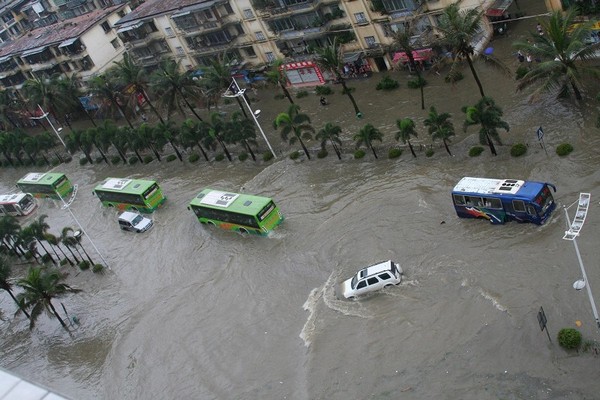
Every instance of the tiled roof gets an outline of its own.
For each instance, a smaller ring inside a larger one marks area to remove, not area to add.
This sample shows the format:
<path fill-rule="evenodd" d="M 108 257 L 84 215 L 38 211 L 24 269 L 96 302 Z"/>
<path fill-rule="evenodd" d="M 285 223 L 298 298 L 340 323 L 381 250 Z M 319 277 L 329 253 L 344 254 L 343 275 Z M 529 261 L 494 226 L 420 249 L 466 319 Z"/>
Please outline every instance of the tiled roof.
<path fill-rule="evenodd" d="M 120 8 L 124 8 L 124 5 L 118 5 L 103 9 L 99 9 L 83 15 L 33 30 L 27 34 L 9 43 L 0 49 L 0 57 L 8 55 L 14 55 L 38 48 L 58 44 L 68 39 L 77 38 L 104 18 Z"/>
<path fill-rule="evenodd" d="M 117 21 L 115 25 L 122 25 L 129 22 L 146 19 L 168 13 L 174 11 L 178 11 L 186 7 L 197 5 L 204 3 L 211 5 L 219 2 L 210 0 L 148 0 L 118 21 Z"/>

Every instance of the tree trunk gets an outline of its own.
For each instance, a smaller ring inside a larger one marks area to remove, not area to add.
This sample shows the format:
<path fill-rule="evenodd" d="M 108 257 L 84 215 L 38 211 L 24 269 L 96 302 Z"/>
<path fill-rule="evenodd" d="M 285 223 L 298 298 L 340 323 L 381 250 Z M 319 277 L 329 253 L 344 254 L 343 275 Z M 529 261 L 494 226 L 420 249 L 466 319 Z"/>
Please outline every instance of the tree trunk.
<path fill-rule="evenodd" d="M 451 157 L 452 155 L 450 151 L 449 147 L 447 143 L 447 140 L 445 139 L 443 139 L 444 147 L 445 145 L 446 150 Z"/>
<path fill-rule="evenodd" d="M 310 155 L 307 148 L 306 147 L 302 140 L 298 135 L 297 137 L 304 151 L 307 156 L 307 157 L 310 161 Z"/>
<path fill-rule="evenodd" d="M 410 141 L 409 140 L 407 141 L 411 152 L 414 158 L 416 158 L 417 157 L 413 147 Z"/>
<path fill-rule="evenodd" d="M 111 98 L 112 102 L 116 105 L 122 116 L 124 117 L 131 129 L 134 129 L 134 127 L 129 119 L 126 115 L 123 108 L 122 107 L 115 98 Z"/>
<path fill-rule="evenodd" d="M 378 159 L 378 157 L 376 153 L 374 148 L 371 143 L 369 143 L 369 147 L 370 147 L 375 158 Z"/>
<path fill-rule="evenodd" d="M 160 155 L 155 148 L 155 146 L 151 144 L 150 143 L 150 147 L 159 162 L 161 161 L 161 159 Z"/>
<path fill-rule="evenodd" d="M 497 156 L 497 153 L 493 142 L 491 138 L 487 132 L 486 130 L 486 136 L 491 153 L 495 156 Z"/>
<path fill-rule="evenodd" d="M 196 142 L 196 143 L 204 157 L 207 162 L 209 161 L 209 159 L 207 155 L 207 154 L 202 146 L 199 142 Z"/>
<path fill-rule="evenodd" d="M 203 119 L 199 116 L 191 105 L 186 98 L 181 90 L 181 89 L 178 88 L 177 90 L 180 95 L 184 101 L 187 106 L 197 118 L 199 121 L 203 121 Z"/>
<path fill-rule="evenodd" d="M 106 164 L 109 164 L 109 162 L 105 154 L 102 150 L 97 144 L 96 146 L 97 150 L 98 150 Z"/>
<path fill-rule="evenodd" d="M 92 265 L 94 265 L 94 262 L 93 261 L 85 249 L 81 244 L 80 242 L 79 245 L 84 252 L 86 256 L 91 264 Z"/>
<path fill-rule="evenodd" d="M 339 75 L 338 74 L 338 79 L 340 79 L 341 84 L 343 88 L 343 92 L 347 95 L 351 102 L 354 108 L 356 116 L 361 119 L 362 115 L 362 114 L 359 109 L 353 96 L 350 91 L 347 87 L 345 81 L 345 79 Z"/>
<path fill-rule="evenodd" d="M 575 82 L 571 80 L 571 85 L 573 89 L 575 96 L 577 100 L 582 100 L 582 96 L 580 91 L 578 87 Z"/>
<path fill-rule="evenodd" d="M 41 246 L 44 250 L 46 254 L 48 254 L 51 260 L 55 265 L 57 264 L 53 257 L 52 256 L 48 251 L 40 240 L 36 238 L 37 241 Z"/>
<path fill-rule="evenodd" d="M 288 99 L 291 104 L 294 104 L 294 102 L 290 94 L 285 85 L 282 81 L 279 81 L 279 84 L 283 92 L 284 96 Z"/>
<path fill-rule="evenodd" d="M 251 156 L 254 162 L 255 160 L 256 162 L 256 157 L 250 146 L 248 142 L 244 139 L 243 142 Z"/>
<path fill-rule="evenodd" d="M 67 326 L 54 307 L 50 300 L 48 300 L 48 304 L 52 311 L 52 312 L 56 317 L 59 321 L 62 326 L 68 331 L 69 331 L 68 327 Z"/>
<path fill-rule="evenodd" d="M 164 123 L 164 121 L 161 116 L 158 112 L 154 106 L 151 102 L 146 93 L 143 89 L 139 91 L 142 93 L 143 97 L 150 107 L 151 109 L 159 119 L 161 123 Z"/>
<path fill-rule="evenodd" d="M 171 139 L 169 142 L 176 153 L 177 156 L 181 162 L 183 161 L 182 158 L 182 156 L 180 152 L 176 146 Z"/>
<path fill-rule="evenodd" d="M 30 316 L 30 315 L 25 309 L 19 302 L 10 289 L 5 289 L 9 294 L 10 296 L 14 301 L 17 305 L 20 310 L 25 314 L 28 319 L 32 318 Z"/>
<path fill-rule="evenodd" d="M 244 106 L 243 108 L 242 102 L 239 97 L 240 96 L 237 96 L 235 97 L 242 112 L 245 118 L 248 119 L 248 116 L 246 112 Z M 245 93 L 241 95 L 244 95 L 245 97 Z"/>
<path fill-rule="evenodd" d="M 139 162 L 143 164 L 143 160 L 141 156 L 137 150 L 134 150 L 134 152 L 138 158 L 138 160 L 141 161 Z"/>
<path fill-rule="evenodd" d="M 225 154 L 230 162 L 232 161 L 232 158 L 227 148 L 222 140 L 217 135 L 217 139 L 219 143 L 223 149 Z"/>
<path fill-rule="evenodd" d="M 341 159 L 341 154 L 336 145 L 334 141 L 332 139 L 331 141 L 332 145 L 337 156 L 340 161 Z"/>
<path fill-rule="evenodd" d="M 482 85 L 478 76 L 474 68 L 474 66 L 470 56 L 467 53 L 466 59 L 473 76 L 476 81 L 477 84 L 481 95 L 481 97 L 485 97 L 484 91 Z"/>

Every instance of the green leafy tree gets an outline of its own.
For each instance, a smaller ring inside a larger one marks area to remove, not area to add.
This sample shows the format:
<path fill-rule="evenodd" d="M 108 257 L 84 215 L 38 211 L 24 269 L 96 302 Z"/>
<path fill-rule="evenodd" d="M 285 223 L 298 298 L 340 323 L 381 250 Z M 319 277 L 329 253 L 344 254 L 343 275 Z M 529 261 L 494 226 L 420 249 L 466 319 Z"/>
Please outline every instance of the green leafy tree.
<path fill-rule="evenodd" d="M 164 141 L 169 143 L 175 152 L 179 160 L 184 161 L 178 147 L 179 141 L 179 136 L 180 132 L 172 120 L 166 120 L 165 122 L 161 122 L 155 126 L 154 136 L 160 141 Z"/>
<path fill-rule="evenodd" d="M 130 128 L 134 128 L 126 112 L 125 106 L 127 103 L 127 99 L 121 90 L 122 86 L 112 77 L 110 77 L 106 74 L 102 74 L 94 77 L 88 81 L 88 85 L 92 93 L 98 96 L 104 102 L 103 106 L 108 106 L 109 109 L 118 111 L 118 112 L 127 122 Z"/>
<path fill-rule="evenodd" d="M 364 144 L 367 148 L 371 149 L 374 156 L 377 160 L 378 157 L 375 151 L 373 144 L 374 141 L 382 142 L 383 137 L 383 133 L 376 128 L 371 124 L 367 124 L 352 138 L 356 143 L 356 147 L 359 148 Z"/>
<path fill-rule="evenodd" d="M 284 95 L 288 100 L 292 104 L 294 104 L 293 98 L 291 96 L 287 88 L 288 81 L 284 73 L 281 69 L 285 62 L 281 59 L 276 59 L 269 67 L 265 74 L 268 82 L 279 87 L 282 91 Z"/>
<path fill-rule="evenodd" d="M 87 138 L 84 131 L 78 130 L 74 130 L 64 137 L 67 149 L 72 153 L 78 150 L 82 151 L 90 164 L 94 163 L 93 162 L 91 155 L 93 140 L 92 142 L 88 136 Z"/>
<path fill-rule="evenodd" d="M 52 302 L 53 299 L 60 298 L 69 293 L 76 293 L 80 291 L 71 287 L 63 282 L 66 276 L 56 271 L 50 271 L 44 268 L 38 267 L 33 267 L 29 269 L 26 277 L 19 280 L 17 284 L 24 290 L 17 295 L 18 303 L 31 310 L 30 329 L 34 327 L 38 318 L 44 310 L 52 317 L 56 317 L 64 328 L 68 330 L 66 323 L 57 311 Z"/>
<path fill-rule="evenodd" d="M 531 68 L 519 81 L 516 89 L 521 90 L 533 86 L 538 86 L 534 93 L 534 96 L 542 92 L 557 90 L 559 97 L 572 91 L 578 100 L 582 99 L 581 91 L 584 86 L 584 77 L 590 78 L 590 82 L 597 82 L 600 77 L 600 69 L 590 61 L 595 58 L 600 50 L 600 42 L 588 46 L 584 41 L 591 35 L 591 26 L 594 21 L 575 24 L 576 13 L 574 9 L 570 9 L 566 14 L 559 10 L 554 12 L 548 21 L 541 22 L 545 35 L 532 34 L 531 42 L 517 41 L 512 45 L 542 61 L 538 63 L 534 63 Z"/>
<path fill-rule="evenodd" d="M 73 232 L 73 228 L 69 227 L 64 227 L 61 232 L 60 238 L 60 242 L 66 247 L 75 261 L 75 263 L 79 263 L 79 260 L 72 250 L 75 249 L 79 255 L 82 260 L 83 258 L 77 247 L 78 242 L 76 238 L 71 234 Z"/>
<path fill-rule="evenodd" d="M 50 227 L 46 222 L 47 215 L 43 214 L 36 219 L 28 225 L 29 226 L 25 229 L 29 228 L 33 237 L 44 250 L 44 251 L 49 257 L 52 262 L 56 265 L 56 262 L 50 253 L 46 248 L 43 243 L 45 236 L 47 232 Z"/>
<path fill-rule="evenodd" d="M 473 45 L 475 36 L 482 30 L 482 20 L 484 11 L 477 8 L 462 10 L 458 3 L 454 3 L 444 8 L 444 9 L 438 20 L 437 30 L 441 33 L 442 37 L 439 43 L 450 48 L 454 57 L 453 70 L 456 68 L 456 61 L 462 58 L 466 61 L 475 80 L 479 89 L 481 96 L 485 98 L 483 87 L 473 64 L 473 56 L 475 52 Z M 454 76 L 452 70 L 450 76 Z"/>
<path fill-rule="evenodd" d="M 438 113 L 434 106 L 431 106 L 428 116 L 424 121 L 424 125 L 428 128 L 428 132 L 431 136 L 433 140 L 440 139 L 442 140 L 446 150 L 449 155 L 452 155 L 449 148 L 448 143 L 451 137 L 455 135 L 455 129 L 450 118 L 451 117 L 449 113 Z"/>
<path fill-rule="evenodd" d="M 29 320 L 30 316 L 23 306 L 17 299 L 13 292 L 13 285 L 11 281 L 12 275 L 12 270 L 7 258 L 3 256 L 0 256 L 0 289 L 6 291 L 21 310 L 26 316 Z"/>
<path fill-rule="evenodd" d="M 416 159 L 416 154 L 412 145 L 410 141 L 410 136 L 417 137 L 416 126 L 414 121 L 410 118 L 404 118 L 396 121 L 396 123 L 398 130 L 395 136 L 395 140 L 402 140 L 403 143 L 408 144 L 412 154 Z"/>
<path fill-rule="evenodd" d="M 342 144 L 339 136 L 342 131 L 341 127 L 332 123 L 328 122 L 316 135 L 316 139 L 321 141 L 321 148 L 325 149 L 327 141 L 330 142 L 339 160 L 341 160 L 341 154 L 340 149 Z"/>
<path fill-rule="evenodd" d="M 352 94 L 350 89 L 346 86 L 346 81 L 342 74 L 344 64 L 343 49 L 338 44 L 337 39 L 334 39 L 333 43 L 329 46 L 317 49 L 317 62 L 322 69 L 331 71 L 334 75 L 337 81 L 342 85 L 343 93 L 347 95 L 353 105 L 356 116 L 360 118 L 362 115 Z"/>
<path fill-rule="evenodd" d="M 236 112 L 232 114 L 231 119 L 226 126 L 226 136 L 229 142 L 234 143 L 241 143 L 250 154 L 253 160 L 256 161 L 256 156 L 250 145 L 257 146 L 256 135 L 256 127 L 253 121 L 242 117 L 240 112 Z"/>
<path fill-rule="evenodd" d="M 310 117 L 306 114 L 300 113 L 300 106 L 295 104 L 291 104 L 288 109 L 287 113 L 280 113 L 274 121 L 273 125 L 275 129 L 280 129 L 282 139 L 292 145 L 297 141 L 300 143 L 308 159 L 310 159 L 310 155 L 302 139 L 309 140 L 313 137 L 311 134 L 315 130 L 310 123 Z"/>
<path fill-rule="evenodd" d="M 205 139 L 204 130 L 200 128 L 200 123 L 189 118 L 182 122 L 180 129 L 180 140 L 184 148 L 188 148 L 193 149 L 194 146 L 198 146 L 198 147 L 206 161 L 210 161 L 202 143 Z"/>
<path fill-rule="evenodd" d="M 462 111 L 465 113 L 466 117 L 464 124 L 465 133 L 469 125 L 480 125 L 479 136 L 479 140 L 481 144 L 486 144 L 489 146 L 491 153 L 495 156 L 497 153 L 494 145 L 494 141 L 502 145 L 498 129 L 503 129 L 508 132 L 510 128 L 509 124 L 505 121 L 501 119 L 503 112 L 500 107 L 496 105 L 493 99 L 489 97 L 483 97 L 474 106 L 468 107 L 463 107 Z"/>
<path fill-rule="evenodd" d="M 414 59 L 413 53 L 414 49 L 412 43 L 414 35 L 411 22 L 407 20 L 402 29 L 400 29 L 394 33 L 394 42 L 406 55 L 412 71 L 415 71 L 419 84 L 421 99 L 421 109 L 425 110 L 424 89 L 424 79 L 422 76 L 421 71 Z"/>
<path fill-rule="evenodd" d="M 15 256 L 20 257 L 24 255 L 24 251 L 20 247 L 21 237 L 20 239 L 21 226 L 15 217 L 11 216 L 5 216 L 0 218 L 0 240 L 2 244 L 13 252 Z"/>

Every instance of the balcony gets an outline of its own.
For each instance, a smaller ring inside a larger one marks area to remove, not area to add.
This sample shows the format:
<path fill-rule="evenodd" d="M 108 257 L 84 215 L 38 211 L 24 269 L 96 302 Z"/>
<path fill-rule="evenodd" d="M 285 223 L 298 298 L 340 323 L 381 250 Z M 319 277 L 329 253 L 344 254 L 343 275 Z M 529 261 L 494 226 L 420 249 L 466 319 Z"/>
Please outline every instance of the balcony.
<path fill-rule="evenodd" d="M 321 26 L 322 27 L 316 27 L 308 28 L 300 30 L 295 30 L 285 31 L 279 32 L 278 37 L 279 40 L 284 40 L 305 39 L 309 39 L 321 36 L 325 32 L 327 31 L 325 27 Z"/>
<path fill-rule="evenodd" d="M 126 49 L 130 50 L 134 48 L 146 47 L 154 41 L 159 40 L 163 38 L 162 34 L 159 32 L 153 32 L 143 37 L 125 42 Z"/>
<path fill-rule="evenodd" d="M 309 0 L 304 3 L 281 7 L 265 8 L 266 9 L 257 10 L 261 17 L 265 19 L 279 18 L 291 15 L 297 13 L 302 13 L 315 10 L 320 6 L 320 2 L 316 0 Z"/>

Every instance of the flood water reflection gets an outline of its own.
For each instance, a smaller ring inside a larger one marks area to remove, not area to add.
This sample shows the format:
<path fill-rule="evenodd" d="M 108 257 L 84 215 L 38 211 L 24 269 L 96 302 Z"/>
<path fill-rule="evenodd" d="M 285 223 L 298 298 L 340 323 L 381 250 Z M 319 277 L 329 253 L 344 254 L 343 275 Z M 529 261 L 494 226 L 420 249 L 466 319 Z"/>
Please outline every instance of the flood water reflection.
<path fill-rule="evenodd" d="M 69 283 L 85 291 L 61 300 L 80 321 L 70 338 L 55 321 L 42 316 L 35 330 L 30 333 L 22 316 L 2 323 L 2 367 L 77 399 L 365 399 L 402 399 L 595 398 L 600 388 L 595 354 L 573 354 L 560 349 L 554 339 L 559 329 L 581 321 L 584 338 L 596 341 L 598 335 L 587 296 L 570 287 L 580 274 L 572 243 L 561 239 L 566 226 L 562 207 L 571 205 L 582 191 L 591 193 L 593 202 L 579 244 L 591 285 L 600 291 L 599 248 L 595 243 L 600 223 L 600 171 L 599 139 L 594 126 L 596 109 L 550 98 L 534 103 L 512 90 L 515 82 L 490 67 L 478 64 L 484 86 L 504 111 L 511 128 L 495 158 L 487 150 L 479 158 L 467 158 L 468 149 L 478 141 L 475 127 L 462 134 L 461 106 L 477 102 L 477 92 L 470 76 L 452 88 L 436 76 L 427 76 L 426 103 L 451 113 L 459 134 L 452 144 L 452 158 L 437 143 L 430 159 L 420 150 L 414 160 L 407 150 L 398 160 L 387 160 L 387 149 L 394 144 L 395 120 L 409 116 L 417 121 L 419 136 L 415 143 L 429 145 L 417 91 L 405 88 L 406 75 L 392 72 L 404 84 L 400 92 L 381 93 L 374 90 L 377 77 L 352 83 L 365 118 L 357 121 L 348 100 L 338 93 L 328 98 L 330 104 L 322 108 L 315 94 L 297 101 L 319 129 L 327 121 L 343 126 L 345 158 L 339 162 L 331 150 L 328 158 L 293 161 L 284 156 L 295 148 L 283 145 L 271 126 L 273 118 L 288 107 L 284 100 L 274 100 L 272 91 L 260 90 L 254 107 L 262 110 L 260 121 L 281 156 L 274 162 L 151 163 L 143 166 L 80 166 L 75 162 L 57 168 L 80 186 L 72 209 L 112 267 L 104 276 L 72 270 Z M 558 208 L 545 226 L 511 223 L 500 226 L 455 217 L 449 191 L 462 176 L 531 179 L 555 183 Z M 186 205 L 206 186 L 273 197 L 285 215 L 285 221 L 267 238 L 241 235 L 201 226 Z M 102 208 L 91 192 L 95 185 L 107 176 L 158 179 L 169 200 L 153 215 L 155 228 L 139 235 L 118 230 L 115 210 Z M 358 301 L 342 301 L 336 297 L 336 286 L 363 266 L 384 259 L 398 260 L 406 274 L 402 284 Z M 384 144 L 378 145 L 379 161 L 369 154 L 362 160 L 352 160 L 352 136 L 368 122 L 385 132 Z M 50 200 L 43 202 L 36 215 L 47 214 L 52 233 L 73 223 L 67 212 Z M 2 168 L 0 190 L 6 193 L 29 170 Z M 541 305 L 546 311 L 553 344 L 540 331 L 536 316 Z M 552 149 L 565 140 L 575 146 L 572 155 L 560 159 Z M 510 158 L 510 144 L 527 143 L 527 156 Z M 548 155 L 538 144 L 534 131 L 544 125 Z M 0 307 L 8 314 L 13 306 L 6 295 L 0 296 Z M 494 45 L 509 52 L 509 38 Z M 315 155 L 319 143 L 308 142 Z"/>

